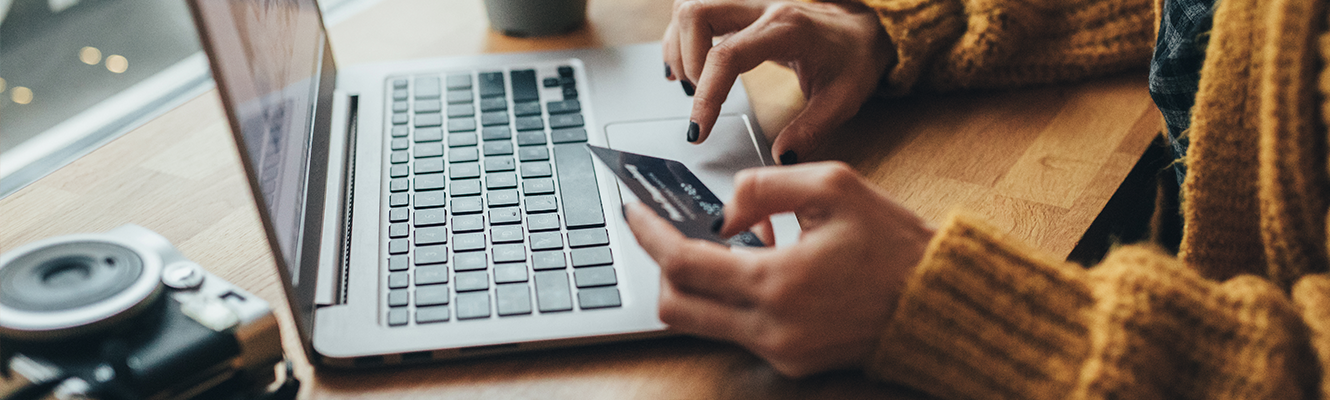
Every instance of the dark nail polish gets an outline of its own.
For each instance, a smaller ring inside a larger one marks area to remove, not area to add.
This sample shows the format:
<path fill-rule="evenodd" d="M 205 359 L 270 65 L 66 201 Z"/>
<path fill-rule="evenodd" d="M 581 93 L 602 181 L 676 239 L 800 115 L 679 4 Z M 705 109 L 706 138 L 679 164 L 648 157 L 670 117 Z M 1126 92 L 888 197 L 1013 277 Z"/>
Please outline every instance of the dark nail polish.
<path fill-rule="evenodd" d="M 695 121 L 690 121 L 689 126 L 687 132 L 687 141 L 691 143 L 696 143 L 699 138 L 699 126 Z"/>
<path fill-rule="evenodd" d="M 722 215 L 714 221 L 711 226 L 711 231 L 714 233 L 719 234 L 724 224 L 725 217 Z"/>
<path fill-rule="evenodd" d="M 798 159 L 797 155 L 794 151 L 790 150 L 780 155 L 779 161 L 781 165 L 793 165 L 798 163 Z"/>
<path fill-rule="evenodd" d="M 693 84 L 685 80 L 680 80 L 684 91 L 687 96 L 694 96 L 695 92 L 695 88 Z"/>
<path fill-rule="evenodd" d="M 665 73 L 665 77 L 668 79 L 672 77 L 672 71 L 669 65 L 665 63 L 664 67 Z"/>

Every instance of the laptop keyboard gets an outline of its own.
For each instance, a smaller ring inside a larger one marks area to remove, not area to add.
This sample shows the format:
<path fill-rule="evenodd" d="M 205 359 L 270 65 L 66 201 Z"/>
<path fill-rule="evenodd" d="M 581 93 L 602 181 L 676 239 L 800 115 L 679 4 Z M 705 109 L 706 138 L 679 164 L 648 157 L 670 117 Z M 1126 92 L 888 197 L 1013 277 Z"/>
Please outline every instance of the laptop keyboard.
<path fill-rule="evenodd" d="M 531 69 L 448 73 L 391 79 L 388 217 L 385 305 L 388 326 L 395 326 L 572 312 L 622 306 L 592 158 L 585 145 L 587 138 L 573 67 L 565 65 Z"/>

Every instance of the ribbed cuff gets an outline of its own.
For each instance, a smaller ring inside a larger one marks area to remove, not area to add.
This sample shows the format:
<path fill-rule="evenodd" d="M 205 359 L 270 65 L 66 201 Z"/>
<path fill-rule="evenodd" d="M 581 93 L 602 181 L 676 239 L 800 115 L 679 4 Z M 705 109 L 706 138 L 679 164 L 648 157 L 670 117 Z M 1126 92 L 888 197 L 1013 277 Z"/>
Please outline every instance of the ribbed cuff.
<path fill-rule="evenodd" d="M 886 71 L 874 95 L 880 97 L 899 97 L 911 91 L 918 82 L 925 68 L 942 48 L 951 44 L 965 31 L 966 23 L 962 2 L 955 0 L 857 0 L 876 11 L 896 51 L 896 63 Z"/>
<path fill-rule="evenodd" d="M 1034 255 L 1032 250 L 1005 242 L 994 230 L 967 216 L 952 216 L 934 239 L 901 299 L 893 319 L 885 331 L 869 371 L 886 380 L 902 383 L 945 398 L 983 398 L 1064 399 L 1076 382 L 1088 351 L 1089 336 L 1085 321 L 1094 304 L 1081 267 Z"/>

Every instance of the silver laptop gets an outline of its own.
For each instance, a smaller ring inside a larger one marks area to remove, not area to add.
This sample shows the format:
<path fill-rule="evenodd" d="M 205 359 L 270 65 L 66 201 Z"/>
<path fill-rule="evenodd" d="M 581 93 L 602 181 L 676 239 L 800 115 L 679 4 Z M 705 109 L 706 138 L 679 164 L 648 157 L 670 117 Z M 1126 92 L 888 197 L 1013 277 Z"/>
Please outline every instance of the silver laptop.
<path fill-rule="evenodd" d="M 677 84 L 662 79 L 659 43 L 606 49 L 428 59 L 337 68 L 315 0 L 189 0 L 306 351 L 317 363 L 343 367 L 374 366 L 484 355 L 657 336 L 668 333 L 657 317 L 659 269 L 637 244 L 623 220 L 621 203 L 634 198 L 604 165 L 593 161 L 587 143 L 683 161 L 722 199 L 732 198 L 735 171 L 774 163 L 741 84 L 733 87 L 711 139 L 699 147 L 684 141 L 691 101 Z M 777 220 L 778 238 L 797 236 L 797 223 Z"/>

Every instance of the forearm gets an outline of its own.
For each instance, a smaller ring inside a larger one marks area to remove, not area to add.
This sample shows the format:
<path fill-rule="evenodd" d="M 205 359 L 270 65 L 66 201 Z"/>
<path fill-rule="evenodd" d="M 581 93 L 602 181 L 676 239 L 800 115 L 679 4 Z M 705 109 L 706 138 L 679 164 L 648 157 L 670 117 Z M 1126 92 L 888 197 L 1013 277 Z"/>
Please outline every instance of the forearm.
<path fill-rule="evenodd" d="M 1151 0 L 969 0 L 855 0 L 875 10 L 895 48 L 897 62 L 882 78 L 879 95 L 896 96 L 917 90 L 944 91 L 965 88 L 998 88 L 1077 80 L 1134 68 L 1146 69 L 1151 54 L 1156 22 Z"/>
<path fill-rule="evenodd" d="M 1203 279 L 1174 259 L 1144 248 L 1124 248 L 1113 253 L 1104 263 L 1092 269 L 1037 256 L 1035 252 L 1010 243 L 984 225 L 961 217 L 948 222 L 929 248 L 883 336 L 870 370 L 882 379 L 904 383 L 945 398 L 1238 398 L 1299 398 L 1320 378 L 1307 373 L 1318 370 L 1303 321 L 1287 297 L 1267 281 L 1248 276 L 1220 284 Z"/>

